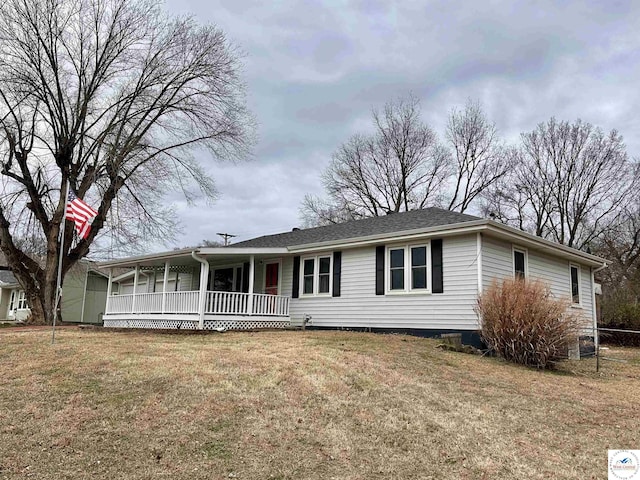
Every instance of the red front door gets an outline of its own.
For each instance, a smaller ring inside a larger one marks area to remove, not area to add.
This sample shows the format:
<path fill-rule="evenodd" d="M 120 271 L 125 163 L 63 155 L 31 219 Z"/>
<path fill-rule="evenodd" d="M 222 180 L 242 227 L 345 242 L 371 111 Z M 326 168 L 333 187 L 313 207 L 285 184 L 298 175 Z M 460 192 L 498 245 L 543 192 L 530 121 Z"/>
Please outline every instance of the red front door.
<path fill-rule="evenodd" d="M 266 263 L 265 282 L 265 286 L 264 290 L 265 294 L 275 295 L 279 294 L 278 289 L 279 267 L 279 263 Z"/>

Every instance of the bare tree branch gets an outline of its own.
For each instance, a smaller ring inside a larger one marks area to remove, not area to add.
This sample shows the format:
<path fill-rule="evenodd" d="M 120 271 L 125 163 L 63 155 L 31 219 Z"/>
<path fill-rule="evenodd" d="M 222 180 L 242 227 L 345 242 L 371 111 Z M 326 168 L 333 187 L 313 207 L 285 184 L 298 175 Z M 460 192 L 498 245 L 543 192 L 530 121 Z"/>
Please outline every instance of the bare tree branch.
<path fill-rule="evenodd" d="M 495 124 L 489 122 L 479 103 L 469 100 L 462 112 L 454 110 L 450 113 L 449 119 L 446 129 L 446 137 L 454 153 L 455 179 L 451 198 L 447 209 L 465 212 L 470 206 L 481 194 L 507 174 L 511 164 L 508 160 L 512 158 L 498 140 Z"/>
<path fill-rule="evenodd" d="M 579 120 L 574 123 L 559 122 L 552 118 L 546 123 L 541 124 L 534 130 L 521 135 L 521 148 L 511 174 L 496 186 L 487 197 L 486 211 L 497 212 L 498 219 L 541 236 L 578 249 L 585 249 L 615 223 L 638 186 L 638 166 L 628 159 L 622 137 L 615 131 L 606 134 L 592 125 Z"/>
<path fill-rule="evenodd" d="M 213 181 L 191 155 L 194 148 L 207 149 L 215 160 L 232 160 L 246 157 L 251 141 L 252 122 L 245 108 L 238 51 L 218 28 L 198 25 L 192 18 L 169 18 L 155 0 L 9 0 L 0 6 L 0 169 L 5 189 L 0 199 L 0 246 L 25 289 L 33 310 L 51 322 L 57 268 L 58 235 L 64 227 L 65 249 L 64 273 L 93 248 L 102 248 L 100 238 L 112 238 L 111 246 L 126 243 L 133 247 L 150 236 L 169 235 L 175 224 L 171 209 L 164 205 L 165 194 L 178 190 L 191 199 L 196 188 L 208 199 L 216 196 Z M 99 211 L 87 240 L 74 240 L 73 225 L 63 220 L 64 193 L 67 184 Z M 24 239 L 47 246 L 42 249 L 26 249 Z"/>
<path fill-rule="evenodd" d="M 381 111 L 373 111 L 374 134 L 367 136 L 355 135 L 337 149 L 329 167 L 323 174 L 323 183 L 329 199 L 325 200 L 307 196 L 301 208 L 301 213 L 306 225 L 324 224 L 421 208 L 440 201 L 443 188 L 449 175 L 449 157 L 445 149 L 440 146 L 432 129 L 421 121 L 418 99 L 412 97 L 387 103 Z"/>

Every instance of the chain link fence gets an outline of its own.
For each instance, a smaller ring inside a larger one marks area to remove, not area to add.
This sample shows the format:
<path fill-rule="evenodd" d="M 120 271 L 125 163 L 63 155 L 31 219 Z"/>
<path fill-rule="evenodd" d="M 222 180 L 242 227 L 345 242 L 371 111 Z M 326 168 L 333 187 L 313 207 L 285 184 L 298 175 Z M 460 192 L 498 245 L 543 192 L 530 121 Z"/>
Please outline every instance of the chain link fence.
<path fill-rule="evenodd" d="M 604 362 L 622 363 L 631 365 L 640 366 L 640 356 L 637 345 L 640 344 L 640 331 L 636 330 L 609 328 L 597 328 L 599 340 L 596 347 L 596 371 L 599 372 Z M 602 345 L 602 342 L 606 344 L 610 341 L 614 340 L 615 344 Z M 634 345 L 629 347 L 618 345 L 619 342 L 625 345 Z"/>

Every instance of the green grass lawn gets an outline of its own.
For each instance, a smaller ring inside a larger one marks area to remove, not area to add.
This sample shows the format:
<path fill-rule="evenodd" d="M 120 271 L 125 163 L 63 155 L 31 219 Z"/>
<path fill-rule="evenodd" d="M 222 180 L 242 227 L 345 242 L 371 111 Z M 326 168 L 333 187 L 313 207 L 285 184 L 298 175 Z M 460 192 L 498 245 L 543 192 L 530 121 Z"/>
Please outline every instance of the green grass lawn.
<path fill-rule="evenodd" d="M 640 448 L 640 370 L 638 349 L 609 350 L 608 356 L 624 355 L 636 364 L 605 363 L 597 375 L 593 361 L 565 362 L 557 372 L 538 372 L 499 361 L 436 349 L 437 342 L 413 337 L 340 332 L 275 332 L 178 335 L 67 329 L 57 332 L 57 344 L 50 346 L 50 331 L 0 332 L 0 478 L 205 479 L 441 479 L 606 478 L 607 448 Z"/>

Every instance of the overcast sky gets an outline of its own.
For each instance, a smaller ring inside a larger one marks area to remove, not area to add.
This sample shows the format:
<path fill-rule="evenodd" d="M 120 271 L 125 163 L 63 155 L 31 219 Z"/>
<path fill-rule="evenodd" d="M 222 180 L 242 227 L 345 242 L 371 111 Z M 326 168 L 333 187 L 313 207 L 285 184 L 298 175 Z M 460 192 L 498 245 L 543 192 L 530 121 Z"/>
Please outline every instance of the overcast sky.
<path fill-rule="evenodd" d="M 258 122 L 258 140 L 252 160 L 239 164 L 208 163 L 221 196 L 213 206 L 175 204 L 184 226 L 173 246 L 195 245 L 204 239 L 220 240 L 216 232 L 233 233 L 239 240 L 288 230 L 300 224 L 299 207 L 305 193 L 322 194 L 320 176 L 336 148 L 353 134 L 370 130 L 371 111 L 392 98 L 412 93 L 420 99 L 424 118 L 440 135 L 450 108 L 463 106 L 467 98 L 478 99 L 505 139 L 515 141 L 519 134 L 554 116 L 561 120 L 583 119 L 607 130 L 615 128 L 624 136 L 630 156 L 640 158 L 640 87 L 640 1 L 571 2 L 429 1 L 411 2 L 354 1 L 326 2 L 167 0 L 166 8 L 173 13 L 194 15 L 200 22 L 217 24 L 244 52 L 244 75 L 248 91 L 248 105 Z"/>

